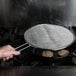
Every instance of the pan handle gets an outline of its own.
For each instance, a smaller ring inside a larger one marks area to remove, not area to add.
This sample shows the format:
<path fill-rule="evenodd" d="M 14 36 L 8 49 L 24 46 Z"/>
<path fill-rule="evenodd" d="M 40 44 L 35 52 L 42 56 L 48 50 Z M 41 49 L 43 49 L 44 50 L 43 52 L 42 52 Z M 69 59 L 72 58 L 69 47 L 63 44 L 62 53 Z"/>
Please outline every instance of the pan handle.
<path fill-rule="evenodd" d="M 27 43 L 25 43 L 15 48 L 15 50 L 19 49 L 20 52 L 32 46 Z M 24 47 L 25 45 L 26 47 Z M 28 46 L 26 46 L 26 45 L 27 45 Z M 22 48 L 23 47 L 25 48 Z M 21 48 L 23 49 L 20 49 Z"/>

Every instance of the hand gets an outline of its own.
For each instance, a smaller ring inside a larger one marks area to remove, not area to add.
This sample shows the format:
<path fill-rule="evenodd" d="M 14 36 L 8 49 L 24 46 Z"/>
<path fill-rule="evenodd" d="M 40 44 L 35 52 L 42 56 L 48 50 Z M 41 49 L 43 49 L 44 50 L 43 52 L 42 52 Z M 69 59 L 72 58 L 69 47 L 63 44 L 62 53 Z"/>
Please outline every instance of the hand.
<path fill-rule="evenodd" d="M 4 60 L 10 60 L 8 59 L 13 58 L 13 55 L 19 55 L 20 53 L 20 52 L 15 50 L 11 45 L 6 45 L 0 48 L 0 58 L 2 58 Z"/>

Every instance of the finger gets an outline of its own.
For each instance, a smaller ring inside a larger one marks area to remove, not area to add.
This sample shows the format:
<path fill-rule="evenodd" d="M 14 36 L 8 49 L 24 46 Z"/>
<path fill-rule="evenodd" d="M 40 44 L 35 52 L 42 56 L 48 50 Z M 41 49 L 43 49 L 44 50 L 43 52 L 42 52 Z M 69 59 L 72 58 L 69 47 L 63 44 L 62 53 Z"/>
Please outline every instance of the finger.
<path fill-rule="evenodd" d="M 20 53 L 20 51 L 13 51 L 13 55 L 19 55 Z"/>
<path fill-rule="evenodd" d="M 9 60 L 10 58 L 10 56 L 6 57 L 6 60 Z"/>
<path fill-rule="evenodd" d="M 6 61 L 6 58 L 4 56 L 3 60 Z"/>
<path fill-rule="evenodd" d="M 11 58 L 13 58 L 13 55 L 8 56 Z"/>
<path fill-rule="evenodd" d="M 8 60 L 14 56 L 12 55 L 9 56 L 2 59 L 5 61 Z"/>

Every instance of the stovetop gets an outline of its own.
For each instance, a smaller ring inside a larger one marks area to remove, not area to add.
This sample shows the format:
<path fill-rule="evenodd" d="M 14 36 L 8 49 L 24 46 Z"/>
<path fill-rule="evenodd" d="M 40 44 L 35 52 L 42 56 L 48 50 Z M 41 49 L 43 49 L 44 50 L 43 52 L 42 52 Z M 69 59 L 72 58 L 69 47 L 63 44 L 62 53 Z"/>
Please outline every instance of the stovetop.
<path fill-rule="evenodd" d="M 65 66 L 66 65 L 67 66 L 72 65 L 76 65 L 72 60 L 73 56 L 68 56 L 64 58 L 57 59 L 56 57 L 56 59 L 48 58 L 43 57 L 35 54 L 34 52 L 33 54 L 33 50 L 37 49 L 36 48 L 30 47 L 31 48 L 27 48 L 27 49 L 22 51 L 20 55 L 13 58 L 7 61 L 5 61 L 1 60 L 0 62 L 0 66 L 7 66 L 5 65 L 9 66 L 13 65 L 11 66 L 16 66 L 20 65 L 21 66 L 26 66 L 24 65 L 29 66 L 27 65 L 32 66 L 60 66 L 58 65 L 63 66 L 61 65 Z M 10 28 L 6 29 L 8 28 L 2 28 L 1 26 L 2 31 L 1 29 L 0 32 L 1 30 L 0 39 L 2 39 L 0 42 L 0 46 L 3 46 L 9 44 L 13 46 L 14 48 L 25 43 L 26 41 L 24 39 L 24 34 L 23 36 L 24 32 L 23 31 L 17 28 L 13 28 L 15 27 L 8 29 Z M 75 50 L 75 43 L 70 47 L 67 49 L 73 49 L 74 48 Z M 5 40 L 6 35 L 7 37 Z"/>

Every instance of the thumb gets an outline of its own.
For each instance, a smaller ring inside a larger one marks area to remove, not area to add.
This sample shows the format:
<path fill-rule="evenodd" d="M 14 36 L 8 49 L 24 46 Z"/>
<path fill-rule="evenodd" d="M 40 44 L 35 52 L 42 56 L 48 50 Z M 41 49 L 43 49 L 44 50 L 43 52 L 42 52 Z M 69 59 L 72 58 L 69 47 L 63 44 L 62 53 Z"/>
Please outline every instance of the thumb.
<path fill-rule="evenodd" d="M 20 51 L 13 51 L 13 55 L 19 55 L 20 53 Z"/>

